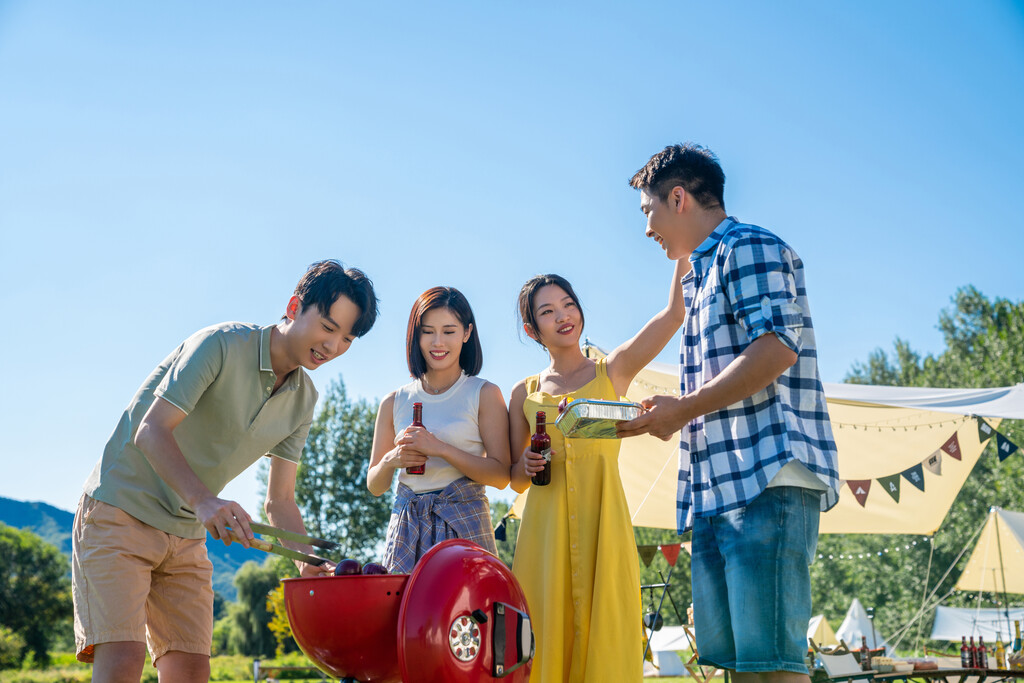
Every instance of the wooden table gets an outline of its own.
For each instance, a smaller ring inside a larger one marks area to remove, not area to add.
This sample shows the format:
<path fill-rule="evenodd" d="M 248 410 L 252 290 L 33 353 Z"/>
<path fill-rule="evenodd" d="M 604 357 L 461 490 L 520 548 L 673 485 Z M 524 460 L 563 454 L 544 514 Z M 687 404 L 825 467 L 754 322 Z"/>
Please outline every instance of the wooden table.
<path fill-rule="evenodd" d="M 916 670 L 909 672 L 897 672 L 875 675 L 874 680 L 880 683 L 915 680 L 928 682 L 940 680 L 949 683 L 964 683 L 968 678 L 976 679 L 976 683 L 997 683 L 1001 681 L 1012 681 L 1024 679 L 1024 670 L 961 668 L 940 668 L 929 670 Z"/>

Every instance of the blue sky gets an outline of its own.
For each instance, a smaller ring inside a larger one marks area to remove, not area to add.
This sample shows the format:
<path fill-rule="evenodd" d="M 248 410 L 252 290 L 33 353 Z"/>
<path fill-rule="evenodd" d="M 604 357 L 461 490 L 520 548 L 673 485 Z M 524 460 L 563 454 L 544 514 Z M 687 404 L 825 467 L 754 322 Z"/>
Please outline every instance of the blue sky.
<path fill-rule="evenodd" d="M 584 303 L 590 340 L 610 348 L 630 337 L 664 302 L 671 265 L 644 235 L 638 197 L 626 180 L 665 144 L 694 139 L 717 152 L 727 173 L 726 204 L 731 215 L 778 231 L 805 260 L 823 379 L 839 382 L 854 363 L 900 336 L 925 353 L 942 349 L 935 322 L 957 288 L 972 283 L 989 297 L 1024 298 L 1021 256 L 1024 251 L 1024 7 L 1018 2 L 672 2 L 628 3 L 240 3 L 37 2 L 0 0 L 0 295 L 8 316 L 2 343 L 2 496 L 71 508 L 126 403 L 151 369 L 184 338 L 201 327 L 230 319 L 269 324 L 279 317 L 299 275 L 314 260 L 333 256 L 365 270 L 377 285 L 383 313 L 376 327 L 345 356 L 312 375 L 320 388 L 342 376 L 352 395 L 375 401 L 407 380 L 403 343 L 408 310 L 419 292 L 440 283 L 463 289 L 477 315 L 486 357 L 482 374 L 504 390 L 546 365 L 544 352 L 519 337 L 514 311 L 517 290 L 533 273 L 558 272 L 572 280 Z M 258 503 L 254 475 L 246 475 L 226 491 L 254 513 Z M 659 359 L 672 363 L 678 348 L 673 341 Z"/>

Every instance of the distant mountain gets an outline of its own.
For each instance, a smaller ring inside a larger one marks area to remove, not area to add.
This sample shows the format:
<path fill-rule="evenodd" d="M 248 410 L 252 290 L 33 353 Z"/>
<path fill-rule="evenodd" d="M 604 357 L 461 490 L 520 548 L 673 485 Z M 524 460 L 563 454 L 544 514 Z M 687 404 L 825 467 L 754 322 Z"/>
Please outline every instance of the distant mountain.
<path fill-rule="evenodd" d="M 0 497 L 0 523 L 16 528 L 29 530 L 56 547 L 69 558 L 69 573 L 72 544 L 73 513 L 41 502 L 26 502 Z M 234 575 L 245 562 L 250 560 L 262 564 L 267 556 L 261 551 L 245 548 L 237 544 L 225 547 L 222 542 L 207 538 L 208 553 L 214 569 L 213 588 L 231 602 L 236 599 L 236 590 L 233 584 Z"/>

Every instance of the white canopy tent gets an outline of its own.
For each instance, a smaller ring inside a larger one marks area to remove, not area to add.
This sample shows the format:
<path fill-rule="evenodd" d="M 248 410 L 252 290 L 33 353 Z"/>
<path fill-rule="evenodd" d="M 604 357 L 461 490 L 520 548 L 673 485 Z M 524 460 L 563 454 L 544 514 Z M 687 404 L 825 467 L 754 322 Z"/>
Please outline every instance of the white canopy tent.
<path fill-rule="evenodd" d="M 995 429 L 1002 418 L 1024 419 L 1024 385 L 991 389 L 941 389 L 892 387 L 825 383 L 824 388 L 839 455 L 839 477 L 844 481 L 837 506 L 821 517 L 820 533 L 902 533 L 931 534 L 937 530 L 988 440 L 979 431 L 978 415 L 984 417 L 988 426 Z M 647 435 L 623 440 L 620 458 L 620 472 L 634 526 L 676 528 L 675 510 L 678 464 L 678 438 L 663 441 Z M 640 372 L 627 391 L 627 399 L 638 401 L 652 394 L 679 394 L 677 367 L 655 362 Z M 521 514 L 527 493 L 517 497 L 512 513 Z M 604 351 L 592 345 L 586 348 L 590 357 L 603 357 Z"/>
<path fill-rule="evenodd" d="M 938 606 L 935 612 L 935 617 L 930 637 L 931 639 L 958 642 L 964 637 L 982 637 L 991 643 L 995 642 L 997 635 L 1002 637 L 1004 642 L 1013 637 L 1007 619 L 1011 625 L 1014 620 L 1024 621 L 1024 608 L 1011 608 L 1007 610 L 1000 608 L 958 608 Z"/>
<path fill-rule="evenodd" d="M 867 612 L 858 599 L 854 598 L 841 625 L 835 633 L 836 637 L 842 640 L 852 649 L 861 647 L 863 638 L 870 649 L 885 648 L 888 654 L 891 650 L 891 645 L 874 629 L 872 620 L 868 616 Z"/>

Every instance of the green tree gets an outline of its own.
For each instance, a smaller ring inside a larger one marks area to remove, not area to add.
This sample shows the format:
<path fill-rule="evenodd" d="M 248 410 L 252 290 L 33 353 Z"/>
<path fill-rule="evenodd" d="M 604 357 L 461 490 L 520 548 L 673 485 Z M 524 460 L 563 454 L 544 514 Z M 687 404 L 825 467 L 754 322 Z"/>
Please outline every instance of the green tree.
<path fill-rule="evenodd" d="M 276 650 L 276 641 L 268 625 L 271 619 L 267 606 L 267 596 L 278 586 L 279 580 L 277 572 L 269 562 L 261 566 L 253 562 L 246 562 L 235 575 L 234 583 L 237 589 L 237 601 L 229 606 L 229 617 L 231 621 L 231 629 L 229 635 L 229 647 L 232 651 L 249 656 L 272 657 Z"/>
<path fill-rule="evenodd" d="M 0 625 L 0 670 L 18 668 L 21 664 L 26 646 L 24 638 L 10 629 Z"/>
<path fill-rule="evenodd" d="M 390 514 L 392 494 L 375 497 L 367 489 L 366 478 L 373 437 L 376 408 L 365 400 L 354 401 L 349 398 L 343 382 L 339 379 L 330 384 L 322 399 L 322 406 L 314 418 L 298 470 L 295 495 L 307 529 L 313 535 L 337 542 L 341 545 L 336 555 L 355 558 L 363 562 L 379 559 Z M 267 474 L 265 465 L 260 475 L 265 491 Z"/>
<path fill-rule="evenodd" d="M 820 561 L 811 569 L 815 610 L 838 619 L 856 595 L 866 605 L 876 607 L 876 624 L 880 633 L 889 634 L 906 624 L 921 606 L 925 593 L 946 596 L 942 604 L 957 606 L 976 604 L 979 596 L 951 591 L 968 557 L 972 535 L 982 526 L 991 506 L 1024 511 L 1024 458 L 1021 451 L 1000 463 L 991 441 L 982 454 L 931 543 L 903 535 L 822 535 L 818 553 L 827 556 L 872 555 L 871 562 Z M 938 355 L 917 353 L 905 340 L 896 339 L 892 354 L 876 348 L 865 363 L 856 363 L 845 380 L 852 383 L 903 386 L 958 387 L 973 388 L 1007 386 L 1024 381 L 1024 303 L 1000 299 L 990 300 L 970 285 L 955 292 L 952 306 L 940 313 L 938 326 L 943 334 L 946 349 Z M 999 425 L 1000 432 L 1024 447 L 1024 422 L 1006 420 Z M 913 625 L 903 646 L 914 645 L 917 634 L 929 634 L 933 615 L 930 609 L 920 624 Z M 1003 596 L 985 595 L 984 602 L 999 606 Z M 955 563 L 955 567 L 940 585 L 939 578 Z M 901 552 L 884 552 L 899 546 Z"/>
<path fill-rule="evenodd" d="M 18 530 L 0 523 L 0 623 L 24 641 L 22 657 L 30 653 L 34 662 L 45 667 L 49 662 L 49 650 L 54 634 L 54 624 L 65 621 L 72 613 L 70 582 L 68 578 L 68 560 L 56 547 L 45 542 L 33 532 Z"/>

